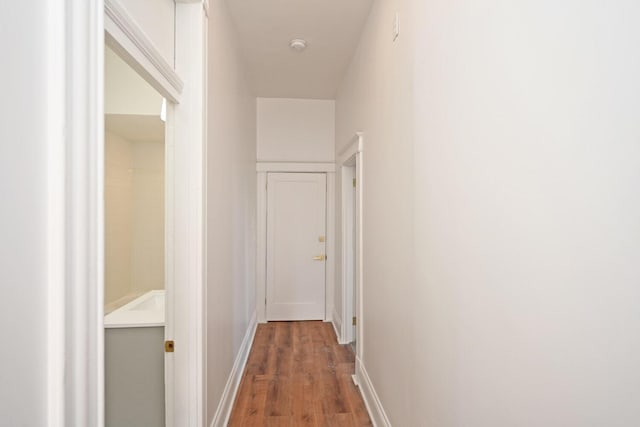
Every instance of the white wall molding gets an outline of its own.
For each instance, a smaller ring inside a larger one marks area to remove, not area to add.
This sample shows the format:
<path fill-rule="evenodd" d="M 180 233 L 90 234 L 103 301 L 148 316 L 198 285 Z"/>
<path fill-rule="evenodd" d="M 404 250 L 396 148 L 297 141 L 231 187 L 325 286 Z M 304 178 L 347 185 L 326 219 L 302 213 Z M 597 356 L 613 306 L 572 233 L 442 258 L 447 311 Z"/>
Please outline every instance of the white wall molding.
<path fill-rule="evenodd" d="M 245 335 L 242 342 L 218 406 L 210 427 L 222 427 L 227 426 L 242 377 L 248 358 L 256 331 L 257 327 L 257 322 L 256 313 L 254 312 Z"/>
<path fill-rule="evenodd" d="M 343 334 L 341 333 L 342 327 L 342 320 L 340 316 L 335 310 L 335 307 L 332 312 L 332 317 L 331 321 L 339 344 L 348 344 L 348 342 L 345 342 L 343 338 Z"/>
<path fill-rule="evenodd" d="M 334 163 L 298 163 L 276 162 L 256 162 L 256 172 L 330 172 L 335 172 L 336 168 Z"/>
<path fill-rule="evenodd" d="M 206 299 L 205 276 L 205 201 L 204 194 L 206 165 L 203 160 L 206 148 L 205 137 L 205 87 L 207 38 L 206 18 L 200 4 L 179 3 L 175 9 L 175 55 L 176 69 L 186 80 L 180 103 L 173 106 L 171 149 L 173 154 L 173 201 L 172 205 L 173 235 L 172 278 L 175 291 L 173 297 L 173 335 L 166 335 L 168 339 L 175 339 L 176 347 L 185 349 L 171 354 L 173 359 L 174 393 L 166 397 L 173 407 L 173 413 L 167 412 L 167 426 L 186 427 L 200 427 L 206 425 L 206 328 L 205 305 Z"/>
<path fill-rule="evenodd" d="M 354 298 L 354 287 L 357 286 L 355 269 L 357 262 L 355 258 L 356 246 L 355 236 L 356 230 L 355 216 L 357 212 L 354 206 L 355 201 L 352 180 L 356 178 L 356 153 L 347 159 L 344 163 L 340 165 L 341 175 L 341 186 L 340 190 L 341 200 L 341 275 L 340 279 L 341 283 L 341 295 L 342 307 L 341 318 L 346 319 L 350 319 L 356 316 L 354 308 L 355 303 Z M 341 332 L 341 341 L 347 343 L 353 340 L 353 328 L 347 322 L 343 322 Z"/>
<path fill-rule="evenodd" d="M 143 30 L 130 16 L 118 0 L 105 0 L 105 19 L 104 23 L 105 29 L 106 43 L 131 66 L 152 86 L 166 98 L 175 103 L 179 103 L 184 84 L 182 80 L 173 67 L 163 56 Z"/>
<path fill-rule="evenodd" d="M 356 381 L 368 412 L 374 427 L 391 427 L 391 424 L 385 412 L 380 400 L 368 374 L 365 367 L 360 358 L 356 357 Z"/>
<path fill-rule="evenodd" d="M 350 144 L 345 147 L 338 155 L 338 159 L 337 164 L 342 165 L 355 155 L 363 151 L 364 133 L 360 131 L 355 133 L 355 135 Z"/>
<path fill-rule="evenodd" d="M 103 204 L 104 186 L 103 113 L 104 37 L 102 1 L 68 0 L 63 6 L 53 1 L 47 2 L 47 55 L 42 59 L 47 69 L 46 106 L 48 146 L 48 163 L 47 204 L 49 213 L 47 243 L 48 270 L 46 294 L 48 309 L 47 399 L 48 427 L 102 426 L 104 422 L 104 390 L 103 269 L 104 249 Z"/>

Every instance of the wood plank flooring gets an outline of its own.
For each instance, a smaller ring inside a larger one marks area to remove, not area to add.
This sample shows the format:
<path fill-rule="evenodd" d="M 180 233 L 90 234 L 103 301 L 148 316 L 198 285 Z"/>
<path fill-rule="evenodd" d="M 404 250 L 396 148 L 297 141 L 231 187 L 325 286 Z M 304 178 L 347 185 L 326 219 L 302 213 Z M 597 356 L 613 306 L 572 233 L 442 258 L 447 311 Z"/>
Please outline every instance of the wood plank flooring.
<path fill-rule="evenodd" d="M 350 347 L 338 345 L 331 323 L 317 322 L 271 322 L 259 325 L 232 411 L 229 427 L 274 426 L 297 427 L 301 426 L 330 427 L 356 427 L 372 425 L 361 397 L 351 378 L 354 371 L 354 354 Z"/>

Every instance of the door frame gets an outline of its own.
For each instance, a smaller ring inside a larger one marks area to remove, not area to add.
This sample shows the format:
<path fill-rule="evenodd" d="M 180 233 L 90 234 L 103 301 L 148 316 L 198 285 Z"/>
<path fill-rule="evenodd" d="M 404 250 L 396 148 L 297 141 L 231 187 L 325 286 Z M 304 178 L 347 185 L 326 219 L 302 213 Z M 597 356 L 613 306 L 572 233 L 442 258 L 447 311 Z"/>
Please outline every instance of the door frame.
<path fill-rule="evenodd" d="M 176 190 L 174 184 L 176 176 L 175 129 L 175 106 L 180 103 L 184 84 L 182 80 L 143 31 L 118 0 L 105 0 L 105 44 L 109 47 L 143 79 L 162 96 L 167 99 L 164 148 L 165 164 L 164 190 L 165 196 L 165 224 L 164 228 L 165 252 L 165 319 L 164 332 L 165 340 L 175 340 L 174 326 L 175 312 L 174 303 L 175 270 L 173 261 L 175 254 L 175 210 Z M 165 417 L 167 427 L 173 426 L 175 401 L 175 358 L 173 354 L 165 353 L 164 362 L 165 404 Z"/>
<path fill-rule="evenodd" d="M 103 274 L 104 244 L 103 212 L 104 178 L 104 90 L 104 6 L 102 0 L 67 0 L 63 2 L 49 0 L 39 2 L 47 21 L 46 30 L 49 55 L 42 58 L 47 77 L 45 104 L 48 120 L 46 133 L 48 137 L 47 168 L 48 181 L 46 186 L 48 212 L 47 256 L 48 260 L 47 279 L 47 397 L 46 406 L 48 427 L 81 426 L 102 426 L 104 422 L 104 278 Z"/>
<path fill-rule="evenodd" d="M 356 373 L 363 356 L 364 317 L 363 312 L 363 194 L 364 182 L 363 178 L 364 162 L 364 136 L 363 132 L 357 132 L 352 142 L 339 155 L 338 160 L 341 176 L 341 221 L 342 227 L 341 254 L 341 277 L 342 305 L 341 320 L 339 329 L 340 333 L 339 340 L 340 344 L 347 344 L 352 341 L 351 330 L 351 324 L 348 320 L 355 316 L 357 320 L 356 329 Z M 356 200 L 355 225 L 355 243 L 349 232 L 346 218 L 351 212 L 345 205 L 352 202 L 352 184 L 344 181 L 346 177 L 351 175 L 347 168 L 351 168 L 355 165 L 356 191 L 355 196 Z M 355 245 L 355 258 L 353 268 L 356 280 L 350 280 L 346 267 L 350 262 L 348 251 L 351 245 Z M 355 285 L 355 304 L 345 304 L 352 300 L 349 296 L 354 294 Z M 356 313 L 352 313 L 354 305 Z"/>
<path fill-rule="evenodd" d="M 50 79 L 47 89 L 53 102 L 47 105 L 50 121 L 51 147 L 48 158 L 50 216 L 48 241 L 49 275 L 48 318 L 49 322 L 47 407 L 49 426 L 104 426 L 104 63 L 105 41 L 151 85 L 174 104 L 167 110 L 167 149 L 168 194 L 167 227 L 167 281 L 181 285 L 174 299 L 174 335 L 177 347 L 174 366 L 175 377 L 174 392 L 169 403 L 173 410 L 167 426 L 201 426 L 205 424 L 206 392 L 204 381 L 205 342 L 204 327 L 204 187 L 205 183 L 204 136 L 206 49 L 206 0 L 176 0 L 175 17 L 175 64 L 168 63 L 118 0 L 66 0 L 63 5 L 50 1 L 47 5 L 50 57 L 45 58 Z M 177 73 L 189 78 L 185 86 Z"/>
<path fill-rule="evenodd" d="M 341 299 L 343 309 L 339 316 L 334 315 L 334 324 L 337 319 L 344 319 L 340 322 L 339 331 L 339 340 L 341 344 L 348 344 L 355 340 L 352 324 L 349 320 L 357 317 L 354 307 L 355 303 L 354 292 L 357 288 L 357 264 L 356 257 L 358 232 L 357 227 L 358 222 L 357 195 L 357 185 L 352 184 L 352 180 L 358 181 L 357 176 L 357 154 L 354 154 L 342 163 L 341 168 L 341 223 L 342 237 L 341 244 L 342 274 Z"/>
<path fill-rule="evenodd" d="M 271 162 L 256 162 L 257 178 L 257 247 L 256 270 L 256 313 L 258 323 L 266 323 L 266 306 L 267 230 L 267 174 L 271 172 L 292 173 L 326 173 L 327 177 L 326 220 L 326 249 L 327 259 L 326 263 L 325 310 L 325 322 L 330 322 L 332 318 L 334 298 L 335 268 L 335 174 L 336 167 L 335 163 L 293 163 Z"/>
<path fill-rule="evenodd" d="M 105 39 L 108 45 L 168 101 L 165 137 L 165 273 L 166 299 L 165 340 L 174 340 L 176 352 L 165 354 L 165 398 L 166 426 L 202 426 L 206 421 L 205 350 L 206 346 L 205 315 L 204 303 L 206 299 L 204 258 L 205 252 L 205 211 L 204 190 L 206 185 L 205 124 L 206 29 L 207 3 L 191 0 L 175 1 L 175 32 L 174 63 L 170 64 L 118 0 L 105 0 Z M 182 80 L 182 75 L 188 79 L 186 83 Z"/>

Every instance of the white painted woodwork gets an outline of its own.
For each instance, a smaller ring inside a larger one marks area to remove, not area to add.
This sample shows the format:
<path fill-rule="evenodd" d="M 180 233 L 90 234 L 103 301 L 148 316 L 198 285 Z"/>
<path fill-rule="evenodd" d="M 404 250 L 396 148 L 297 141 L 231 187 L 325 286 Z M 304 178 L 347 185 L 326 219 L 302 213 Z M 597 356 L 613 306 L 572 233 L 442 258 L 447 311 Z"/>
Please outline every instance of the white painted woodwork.
<path fill-rule="evenodd" d="M 337 337 L 343 345 L 356 341 L 356 355 L 361 357 L 363 349 L 362 345 L 364 318 L 361 318 L 363 300 L 362 263 L 362 255 L 363 242 L 362 235 L 363 213 L 361 209 L 364 179 L 363 172 L 363 156 L 364 134 L 360 132 L 356 132 L 351 141 L 338 155 L 337 162 L 340 168 L 340 194 L 337 215 L 340 225 L 338 236 L 340 243 L 339 253 L 338 257 L 340 261 L 336 266 L 337 285 L 335 295 L 335 307 L 342 321 L 335 326 L 340 332 Z M 357 325 L 353 326 L 352 318 L 357 317 Z M 353 185 L 354 178 L 357 185 Z"/>
<path fill-rule="evenodd" d="M 256 165 L 256 172 L 305 172 L 309 173 L 314 172 L 321 172 L 334 173 L 336 169 L 334 162 L 328 163 L 308 163 L 286 162 L 288 163 L 280 162 L 258 162 Z"/>
<path fill-rule="evenodd" d="M 269 173 L 268 177 L 267 198 L 267 320 L 325 320 L 325 265 L 326 245 L 324 241 L 326 237 L 326 175 L 305 173 Z"/>
<path fill-rule="evenodd" d="M 173 57 L 170 64 L 130 14 L 115 0 L 107 0 L 105 10 L 106 40 L 110 47 L 148 83 L 170 101 L 179 101 L 185 96 L 184 102 L 180 107 L 168 102 L 165 135 L 166 154 L 165 224 L 165 282 L 166 292 L 165 339 L 175 341 L 178 352 L 165 354 L 166 426 L 182 425 L 189 426 L 200 425 L 204 417 L 204 390 L 202 386 L 203 364 L 203 326 L 204 313 L 198 302 L 203 300 L 203 280 L 200 274 L 203 254 L 202 243 L 203 230 L 201 188 L 190 184 L 203 178 L 202 163 L 193 159 L 200 159 L 203 145 L 202 124 L 203 99 L 196 83 L 188 87 L 192 90 L 183 93 L 184 82 L 173 68 Z M 199 5 L 176 5 L 176 23 L 171 25 L 176 29 L 176 56 L 181 72 L 194 82 L 202 83 L 203 62 L 202 9 Z"/>
<path fill-rule="evenodd" d="M 184 84 L 183 80 L 178 75 L 174 69 L 174 62 L 173 58 L 168 59 L 164 56 L 137 21 L 131 16 L 119 0 L 104 0 L 104 18 L 105 40 L 108 46 L 136 71 L 143 78 L 164 97 L 173 102 L 179 103 Z M 150 16 L 154 12 L 147 11 Z"/>
<path fill-rule="evenodd" d="M 41 425 L 51 427 L 102 426 L 103 412 L 102 268 L 103 250 L 102 230 L 98 227 L 102 214 L 102 161 L 103 9 L 100 1 L 67 0 L 64 5 L 52 0 L 35 0 L 28 2 L 3 2 L 0 6 L 0 45 L 6 67 L 3 71 L 3 102 L 1 106 L 0 190 L 6 203 L 0 215 L 0 261 L 3 296 L 0 300 L 0 319 L 3 325 L 3 340 L 12 348 L 1 355 L 0 376 L 3 385 L 0 394 L 0 411 L 3 425 Z"/>
<path fill-rule="evenodd" d="M 176 351 L 164 360 L 172 360 L 173 368 L 166 370 L 173 374 L 173 386 L 167 388 L 167 427 L 201 427 L 206 425 L 206 403 L 205 374 L 206 370 L 205 305 L 205 219 L 204 182 L 207 166 L 203 160 L 205 151 L 205 88 L 207 39 L 206 34 L 207 21 L 201 4 L 177 3 L 175 7 L 175 72 L 184 83 L 179 104 L 167 105 L 167 144 L 171 144 L 172 154 L 167 146 L 167 181 L 171 180 L 171 195 L 167 194 L 167 233 L 172 232 L 172 247 L 167 249 L 167 284 L 170 271 L 173 282 L 173 297 L 167 296 L 167 316 L 173 316 L 171 332 L 165 329 L 166 338 L 175 340 Z"/>
<path fill-rule="evenodd" d="M 356 206 L 356 186 L 353 184 L 356 180 L 356 173 L 355 156 L 350 159 L 351 165 L 342 165 L 342 231 L 343 229 L 342 251 L 343 269 L 342 292 L 344 304 L 343 317 L 346 321 L 343 325 L 341 336 L 341 342 L 345 344 L 355 341 L 355 332 L 352 320 L 356 313 L 354 296 L 356 287 L 356 217 L 357 213 Z"/>

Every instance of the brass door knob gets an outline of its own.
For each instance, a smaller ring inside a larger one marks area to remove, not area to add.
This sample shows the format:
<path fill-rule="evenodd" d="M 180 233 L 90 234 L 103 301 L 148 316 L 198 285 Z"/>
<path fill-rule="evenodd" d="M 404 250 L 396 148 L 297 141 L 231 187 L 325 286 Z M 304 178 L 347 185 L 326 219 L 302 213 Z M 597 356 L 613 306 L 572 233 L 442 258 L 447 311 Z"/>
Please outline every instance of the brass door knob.
<path fill-rule="evenodd" d="M 326 255 L 321 255 L 313 257 L 313 260 L 319 261 L 323 261 L 327 259 Z"/>

